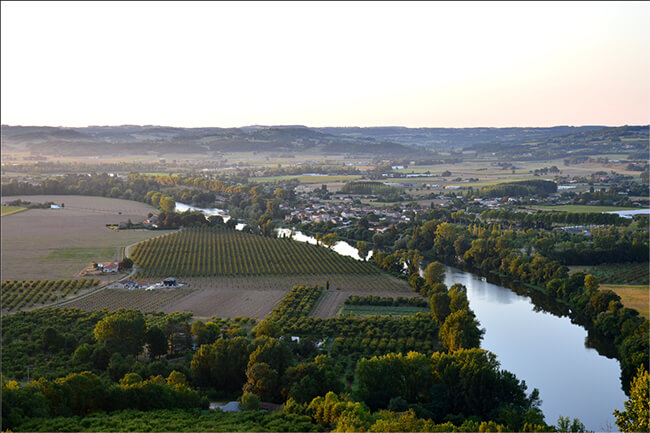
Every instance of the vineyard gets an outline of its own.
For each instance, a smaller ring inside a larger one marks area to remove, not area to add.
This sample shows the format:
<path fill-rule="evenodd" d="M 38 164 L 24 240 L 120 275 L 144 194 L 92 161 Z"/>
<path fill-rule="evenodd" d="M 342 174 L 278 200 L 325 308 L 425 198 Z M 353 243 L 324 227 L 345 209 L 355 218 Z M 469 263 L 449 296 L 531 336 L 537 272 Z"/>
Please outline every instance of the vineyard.
<path fill-rule="evenodd" d="M 167 305 L 175 302 L 193 292 L 192 290 L 184 289 L 163 289 L 151 291 L 136 290 L 107 289 L 81 299 L 76 300 L 66 305 L 62 308 L 76 308 L 86 311 L 96 311 L 106 309 L 110 311 L 114 311 L 122 309 L 138 310 L 144 312 L 154 312 L 159 311 Z"/>
<path fill-rule="evenodd" d="M 69 280 L 11 280 L 3 281 L 1 286 L 2 302 L 2 310 L 9 312 L 21 310 L 21 309 L 50 304 L 58 300 L 61 300 L 71 294 L 78 294 L 80 290 L 91 288 L 99 284 L 99 280 L 93 279 L 71 279 Z"/>
<path fill-rule="evenodd" d="M 272 238 L 225 229 L 203 228 L 192 228 L 166 236 L 148 240 L 137 245 L 133 250 L 132 257 L 139 271 L 138 278 L 146 278 L 170 276 L 183 277 L 233 276 L 344 274 L 366 275 L 379 274 L 379 270 L 370 264 L 340 255 L 324 247 L 282 239 Z"/>
<path fill-rule="evenodd" d="M 650 270 L 647 263 L 621 263 L 617 264 L 606 264 L 600 265 L 585 272 L 590 273 L 598 278 L 599 282 L 605 284 L 649 284 L 650 276 Z"/>

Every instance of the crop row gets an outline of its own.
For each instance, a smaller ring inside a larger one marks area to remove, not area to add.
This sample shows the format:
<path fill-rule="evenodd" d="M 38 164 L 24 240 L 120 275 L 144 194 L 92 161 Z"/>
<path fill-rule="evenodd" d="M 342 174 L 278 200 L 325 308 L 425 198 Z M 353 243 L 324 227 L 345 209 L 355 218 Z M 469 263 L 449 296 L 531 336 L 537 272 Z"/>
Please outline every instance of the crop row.
<path fill-rule="evenodd" d="M 78 308 L 85 311 L 96 311 L 106 309 L 110 311 L 115 311 L 120 309 L 139 310 L 143 312 L 154 312 L 159 311 L 167 305 L 191 293 L 191 290 L 183 289 L 177 289 L 171 290 L 163 289 L 151 291 L 135 290 L 107 289 L 84 298 L 77 300 L 66 305 L 65 308 Z"/>
<path fill-rule="evenodd" d="M 6 311 L 12 311 L 35 306 L 47 304 L 67 297 L 70 293 L 76 294 L 82 289 L 90 288 L 99 284 L 99 280 L 91 279 L 71 279 L 67 280 L 8 280 L 2 282 L 2 309 Z"/>
<path fill-rule="evenodd" d="M 650 279 L 650 270 L 648 267 L 648 262 L 644 263 L 602 264 L 588 271 L 588 272 L 597 277 L 601 284 L 648 284 Z"/>
<path fill-rule="evenodd" d="M 325 247 L 302 243 L 287 239 L 271 238 L 232 230 L 208 228 L 192 228 L 166 236 L 145 241 L 135 247 L 132 256 L 140 272 L 139 276 L 146 278 L 163 276 L 192 277 L 256 275 L 335 274 L 375 274 L 379 272 L 375 267 L 348 257 L 341 256 Z"/>

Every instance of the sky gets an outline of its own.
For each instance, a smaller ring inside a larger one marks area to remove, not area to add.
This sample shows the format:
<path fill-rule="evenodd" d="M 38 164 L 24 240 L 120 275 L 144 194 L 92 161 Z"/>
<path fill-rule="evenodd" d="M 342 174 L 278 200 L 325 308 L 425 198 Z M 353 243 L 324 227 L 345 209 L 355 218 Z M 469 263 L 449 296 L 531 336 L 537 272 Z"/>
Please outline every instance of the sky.
<path fill-rule="evenodd" d="M 557 125 L 637 125 L 650 123 L 650 3 L 638 2 L 449 2 L 1 2 L 1 124 L 68 126 L 140 124 L 191 127 L 233 127 L 255 125 L 462 127 L 552 126 Z"/>

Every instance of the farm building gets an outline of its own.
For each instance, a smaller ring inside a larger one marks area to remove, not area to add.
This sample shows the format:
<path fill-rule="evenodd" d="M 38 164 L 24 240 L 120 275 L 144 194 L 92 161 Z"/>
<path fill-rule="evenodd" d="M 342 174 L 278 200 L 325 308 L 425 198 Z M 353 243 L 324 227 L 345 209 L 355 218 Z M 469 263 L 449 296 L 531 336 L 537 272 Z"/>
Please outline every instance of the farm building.
<path fill-rule="evenodd" d="M 163 285 L 166 287 L 175 287 L 177 286 L 177 282 L 176 278 L 172 277 L 169 277 L 163 280 Z"/>
<path fill-rule="evenodd" d="M 110 263 L 108 264 L 104 264 L 102 267 L 102 272 L 107 273 L 119 272 L 118 271 L 118 264 L 116 263 Z"/>

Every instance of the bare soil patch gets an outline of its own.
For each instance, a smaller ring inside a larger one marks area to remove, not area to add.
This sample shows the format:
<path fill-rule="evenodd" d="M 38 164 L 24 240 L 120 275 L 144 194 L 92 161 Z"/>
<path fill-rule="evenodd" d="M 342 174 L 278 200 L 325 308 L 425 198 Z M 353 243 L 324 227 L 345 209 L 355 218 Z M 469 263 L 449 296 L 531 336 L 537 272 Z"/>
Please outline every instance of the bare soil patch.
<path fill-rule="evenodd" d="M 143 312 L 149 312 L 166 311 L 165 307 L 170 304 L 176 304 L 177 301 L 189 295 L 193 292 L 191 289 L 177 288 L 172 289 L 140 290 L 106 289 L 84 298 L 72 302 L 61 307 L 64 308 L 78 308 L 85 311 L 93 311 L 105 309 L 111 311 L 115 311 L 122 308 L 126 309 L 139 310 Z M 172 309 L 171 311 L 186 311 L 184 310 Z"/>
<path fill-rule="evenodd" d="M 198 317 L 208 317 L 215 316 L 223 318 L 233 318 L 238 316 L 263 318 L 268 315 L 271 311 L 288 292 L 284 290 L 234 289 L 226 289 L 215 288 L 198 290 L 191 294 L 168 305 L 161 310 L 167 313 L 178 311 L 191 311 Z"/>

